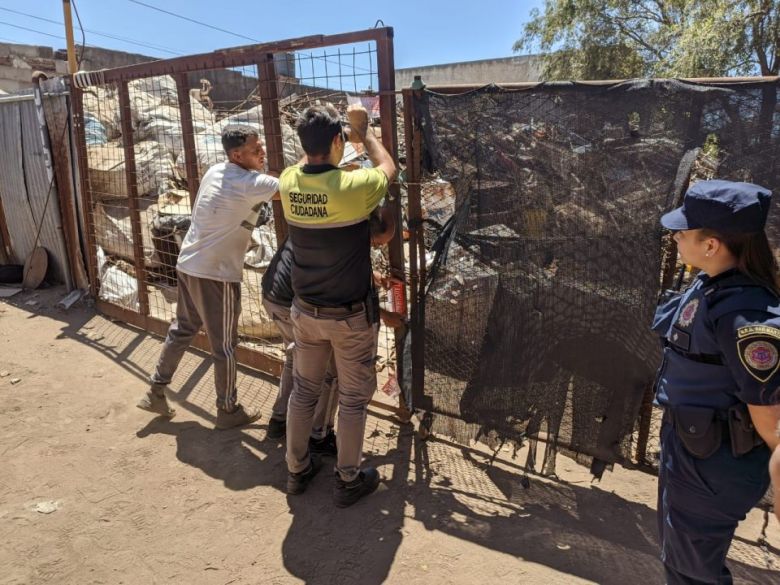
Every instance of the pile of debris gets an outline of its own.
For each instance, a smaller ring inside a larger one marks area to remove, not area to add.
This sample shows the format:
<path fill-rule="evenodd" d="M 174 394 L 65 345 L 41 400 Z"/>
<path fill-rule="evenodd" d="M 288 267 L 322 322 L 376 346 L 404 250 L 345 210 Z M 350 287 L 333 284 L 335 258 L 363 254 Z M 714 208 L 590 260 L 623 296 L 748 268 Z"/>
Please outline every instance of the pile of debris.
<path fill-rule="evenodd" d="M 157 76 L 128 83 L 130 116 L 135 164 L 133 183 L 137 196 L 143 260 L 152 316 L 168 321 L 175 315 L 176 262 L 180 245 L 189 225 L 191 212 L 187 182 L 187 158 L 191 153 L 185 152 L 177 85 L 171 76 Z M 102 86 L 85 89 L 83 102 L 87 145 L 88 175 L 93 197 L 93 219 L 100 266 L 102 298 L 134 310 L 138 308 L 138 282 L 135 276 L 135 259 L 120 105 L 116 87 Z M 265 132 L 262 108 L 253 90 L 239 107 L 229 111 L 215 111 L 209 102 L 198 98 L 198 90 L 190 90 L 190 105 L 198 173 L 201 178 L 209 167 L 227 159 L 221 144 L 221 133 L 229 124 L 251 125 L 264 138 Z M 260 278 L 276 248 L 273 219 L 266 216 L 254 229 L 245 258 L 242 294 L 244 309 L 238 333 L 249 338 L 275 337 L 276 331 L 260 304 Z M 293 94 L 280 100 L 282 144 L 285 165 L 295 164 L 304 155 L 293 124 L 305 108 L 315 104 L 333 105 L 343 112 L 351 101 L 369 99 L 331 90 L 324 90 L 315 93 Z M 362 146 L 349 144 L 342 163 L 353 162 L 365 157 Z"/>
<path fill-rule="evenodd" d="M 191 211 L 187 184 L 186 159 L 176 83 L 169 75 L 133 81 L 128 84 L 136 170 L 133 182 L 137 192 L 143 255 L 152 316 L 168 321 L 175 315 L 175 294 L 171 294 L 171 287 L 175 285 L 175 265 L 180 244 L 189 226 Z M 93 216 L 101 279 L 101 298 L 134 310 L 138 309 L 138 282 L 135 277 L 133 236 L 119 101 L 116 89 L 111 87 L 93 87 L 85 91 L 83 100 L 87 147 L 88 173 L 93 199 Z M 239 329 L 241 334 L 250 337 L 268 337 L 277 334 L 259 302 L 260 277 L 276 248 L 275 233 L 271 222 L 255 227 L 246 256 L 243 291 L 246 307 Z M 211 166 L 226 159 L 221 143 L 221 131 L 230 124 L 245 124 L 253 127 L 264 137 L 262 107 L 247 101 L 248 110 L 224 114 L 209 110 L 197 100 L 191 99 L 191 112 L 199 177 Z M 293 128 L 288 124 L 281 124 L 285 164 L 295 164 L 303 153 Z"/>

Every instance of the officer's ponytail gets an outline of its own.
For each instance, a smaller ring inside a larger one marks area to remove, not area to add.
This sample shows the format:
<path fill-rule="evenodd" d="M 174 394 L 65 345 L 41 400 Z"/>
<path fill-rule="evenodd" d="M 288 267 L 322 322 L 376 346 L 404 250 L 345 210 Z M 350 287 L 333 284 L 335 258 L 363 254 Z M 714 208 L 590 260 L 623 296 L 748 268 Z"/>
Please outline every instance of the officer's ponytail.
<path fill-rule="evenodd" d="M 778 274 L 777 264 L 766 236 L 765 232 L 733 234 L 724 234 L 702 228 L 702 236 L 715 238 L 721 241 L 737 260 L 737 269 L 756 282 L 769 288 L 780 297 L 780 281 Z"/>

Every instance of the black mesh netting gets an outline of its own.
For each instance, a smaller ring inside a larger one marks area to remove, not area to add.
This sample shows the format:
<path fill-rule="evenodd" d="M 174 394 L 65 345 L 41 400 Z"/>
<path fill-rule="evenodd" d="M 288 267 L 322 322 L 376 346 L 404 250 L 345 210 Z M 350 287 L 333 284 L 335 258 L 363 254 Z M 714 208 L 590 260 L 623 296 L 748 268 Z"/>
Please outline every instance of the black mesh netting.
<path fill-rule="evenodd" d="M 425 306 L 425 393 L 435 414 L 433 428 L 465 441 L 488 435 L 515 440 L 539 433 L 562 448 L 607 462 L 630 461 L 641 397 L 652 382 L 660 357 L 659 342 L 648 330 L 661 282 L 662 238 L 659 215 L 673 207 L 689 179 L 721 178 L 754 181 L 779 192 L 777 84 L 707 85 L 668 81 L 643 81 L 604 86 L 550 84 L 516 92 L 492 86 L 460 95 L 419 94 L 414 104 L 424 134 L 426 175 L 422 189 L 427 245 L 438 252 L 430 270 Z M 775 213 L 769 234 L 778 233 Z"/>

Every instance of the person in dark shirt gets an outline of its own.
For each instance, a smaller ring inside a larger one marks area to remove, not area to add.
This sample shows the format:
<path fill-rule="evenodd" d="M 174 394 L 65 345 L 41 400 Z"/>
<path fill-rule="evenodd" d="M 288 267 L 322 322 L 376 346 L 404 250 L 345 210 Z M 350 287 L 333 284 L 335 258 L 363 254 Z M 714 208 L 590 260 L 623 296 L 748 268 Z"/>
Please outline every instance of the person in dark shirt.
<path fill-rule="evenodd" d="M 268 438 L 275 439 L 283 438 L 286 433 L 287 406 L 293 386 L 293 372 L 294 338 L 290 312 L 294 296 L 292 288 L 291 277 L 293 257 L 292 244 L 288 237 L 278 249 L 262 277 L 261 283 L 264 308 L 278 329 L 285 349 L 285 360 L 280 380 L 278 395 L 273 406 L 267 434 Z M 315 411 L 309 445 L 310 452 L 325 455 L 335 456 L 337 452 L 336 439 L 333 430 L 338 394 L 335 367 L 332 358 L 328 365 L 322 392 Z"/>
<path fill-rule="evenodd" d="M 657 311 L 652 328 L 661 336 L 664 347 L 663 361 L 656 379 L 656 401 L 664 410 L 659 468 L 658 515 L 661 555 L 668 585 L 730 584 L 734 582 L 725 561 L 737 525 L 765 494 L 770 483 L 768 468 L 771 452 L 780 448 L 776 431 L 780 416 L 780 283 L 776 263 L 764 231 L 772 192 L 755 184 L 713 180 L 698 182 L 687 191 L 682 206 L 662 216 L 661 224 L 672 232 L 682 262 L 702 270 L 685 292 L 668 293 Z"/>
<path fill-rule="evenodd" d="M 310 456 L 308 443 L 314 413 L 331 356 L 335 359 L 339 382 L 338 451 L 333 499 L 337 507 L 349 506 L 377 489 L 380 479 L 378 471 L 370 467 L 361 470 L 362 448 L 368 404 L 376 388 L 375 366 L 379 312 L 374 291 L 370 257 L 369 216 L 384 196 L 397 171 L 393 159 L 369 129 L 367 111 L 359 106 L 349 106 L 350 141 L 362 142 L 374 168 L 363 168 L 350 172 L 337 168 L 343 156 L 347 136 L 336 109 L 316 105 L 304 111 L 297 124 L 297 133 L 306 156 L 302 164 L 286 168 L 280 176 L 280 197 L 293 246 L 292 287 L 295 294 L 291 314 L 295 339 L 295 359 L 293 369 L 293 387 L 287 413 L 287 493 L 302 494 L 320 467 L 319 458 Z"/>
<path fill-rule="evenodd" d="M 285 350 L 285 361 L 280 381 L 278 394 L 272 409 L 272 414 L 268 427 L 267 438 L 278 439 L 285 436 L 287 407 L 293 384 L 294 340 L 290 312 L 294 295 L 291 280 L 293 257 L 292 243 L 288 238 L 277 250 L 263 276 L 261 281 L 264 308 L 279 330 Z M 324 382 L 324 387 L 315 411 L 309 445 L 310 452 L 316 454 L 336 456 L 337 451 L 335 434 L 333 430 L 336 409 L 338 401 L 338 387 L 335 366 L 331 358 Z M 391 239 L 395 230 L 395 222 L 388 208 L 384 207 L 372 213 L 369 221 L 372 245 L 377 246 L 383 245 Z M 385 324 L 391 327 L 399 326 L 399 316 L 383 309 L 380 315 Z"/>

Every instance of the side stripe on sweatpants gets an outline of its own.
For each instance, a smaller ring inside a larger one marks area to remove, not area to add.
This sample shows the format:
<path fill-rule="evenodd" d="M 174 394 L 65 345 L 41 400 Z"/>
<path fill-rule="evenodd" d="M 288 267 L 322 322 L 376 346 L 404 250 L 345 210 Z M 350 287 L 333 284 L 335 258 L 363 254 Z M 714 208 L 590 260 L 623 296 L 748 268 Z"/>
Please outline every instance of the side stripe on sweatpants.
<path fill-rule="evenodd" d="M 224 282 L 223 287 L 223 351 L 226 357 L 226 372 L 227 370 L 226 382 L 228 386 L 225 390 L 225 402 L 224 406 L 225 410 L 232 410 L 236 402 L 236 361 L 232 344 L 232 325 L 235 319 L 235 300 L 233 297 L 231 283 Z"/>

